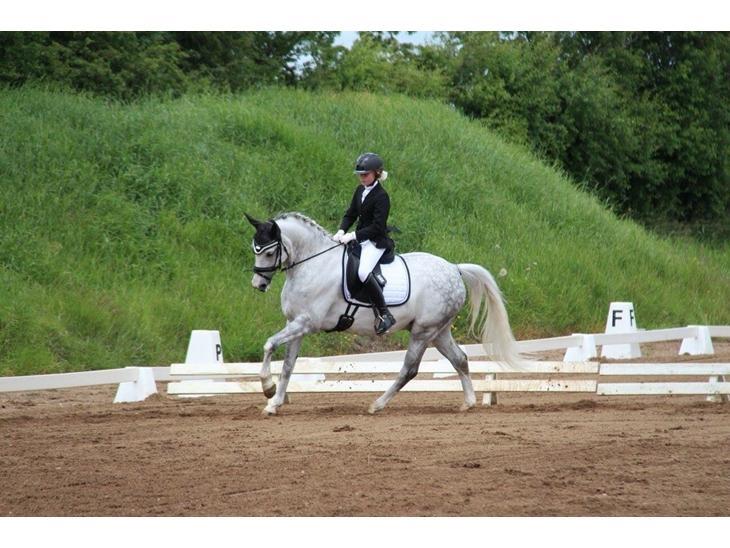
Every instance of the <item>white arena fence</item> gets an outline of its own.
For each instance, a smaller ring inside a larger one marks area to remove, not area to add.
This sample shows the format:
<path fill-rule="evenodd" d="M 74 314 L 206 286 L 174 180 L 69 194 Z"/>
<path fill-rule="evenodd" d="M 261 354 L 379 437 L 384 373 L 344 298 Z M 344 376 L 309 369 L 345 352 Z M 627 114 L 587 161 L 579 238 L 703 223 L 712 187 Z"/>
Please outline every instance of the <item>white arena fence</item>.
<path fill-rule="evenodd" d="M 730 374 L 730 363 L 636 363 L 602 364 L 590 361 L 569 362 L 534 361 L 526 363 L 519 372 L 503 363 L 487 361 L 470 361 L 469 368 L 475 392 L 484 394 L 483 405 L 495 405 L 497 392 L 565 392 L 604 395 L 705 395 L 713 401 L 726 401 L 730 390 L 730 382 L 725 382 L 725 376 Z M 384 392 L 392 383 L 394 379 L 353 379 L 349 376 L 395 374 L 402 368 L 402 362 L 378 362 L 370 361 L 354 362 L 304 358 L 297 361 L 296 373 L 325 375 L 325 380 L 291 380 L 288 387 L 288 393 L 313 393 Z M 190 375 L 210 377 L 204 380 L 180 380 L 168 384 L 168 394 L 179 396 L 207 396 L 225 394 L 250 394 L 263 392 L 258 377 L 259 363 L 205 364 L 172 364 L 171 376 L 183 379 Z M 462 392 L 462 387 L 449 361 L 443 360 L 423 362 L 419 368 L 418 376 L 403 388 L 403 392 Z M 608 382 L 617 377 L 638 377 L 662 377 L 662 382 Z M 281 372 L 282 362 L 273 362 L 272 373 L 275 377 Z M 447 373 L 453 380 L 426 377 Z M 667 381 L 664 377 L 683 377 L 683 382 Z M 223 379 L 248 376 L 248 380 L 232 381 Z M 702 381 L 687 382 L 686 378 L 704 377 Z M 521 378 L 527 376 L 548 376 L 543 379 Z M 511 377 L 497 379 L 498 374 Z M 585 377 L 576 379 L 576 374 Z"/>
<path fill-rule="evenodd" d="M 169 368 L 145 367 L 126 367 L 127 368 L 56 374 L 52 374 L 29 376 L 5 377 L 0 378 L 0 392 L 17 392 L 94 386 L 110 384 L 120 384 L 113 402 L 118 403 L 141 401 L 157 392 L 155 381 L 157 372 L 161 377 L 169 374 Z"/>
<path fill-rule="evenodd" d="M 519 351 L 524 354 L 547 351 L 568 349 L 564 361 L 581 361 L 597 356 L 596 346 L 620 344 L 659 342 L 681 340 L 680 355 L 684 346 L 687 354 L 696 354 L 703 353 L 693 351 L 704 337 L 715 338 L 730 338 L 730 326 L 687 326 L 689 327 L 638 331 L 633 333 L 595 334 L 577 334 L 552 338 L 518 341 L 517 346 Z M 405 359 L 405 350 L 358 355 L 333 356 L 327 359 L 370 361 Z M 459 345 L 469 358 L 485 356 L 485 351 L 481 344 Z M 423 360 L 438 360 L 443 356 L 434 348 L 429 348 L 424 354 Z M 570 359 L 576 349 L 585 357 L 581 360 Z"/>
<path fill-rule="evenodd" d="M 518 351 L 525 353 L 568 349 L 563 362 L 529 362 L 522 371 L 509 370 L 503 363 L 469 360 L 475 391 L 485 393 L 484 404 L 496 403 L 496 392 L 581 392 L 606 395 L 706 395 L 714 401 L 726 401 L 730 390 L 730 383 L 725 382 L 725 376 L 730 374 L 730 363 L 647 364 L 641 363 L 599 364 L 588 359 L 569 359 L 576 354 L 588 358 L 596 356 L 596 345 L 626 344 L 681 340 L 680 353 L 701 354 L 697 350 L 713 338 L 730 338 L 730 326 L 690 326 L 682 328 L 663 329 L 614 334 L 583 334 L 518 342 Z M 155 381 L 170 381 L 167 393 L 178 395 L 203 395 L 262 392 L 258 380 L 231 382 L 216 380 L 257 375 L 260 363 L 236 364 L 215 363 L 206 365 L 174 364 L 170 367 L 139 367 L 72 373 L 0 378 L 0 393 L 119 384 L 114 402 L 141 401 L 157 391 Z M 396 374 L 400 369 L 406 351 L 298 359 L 295 370 L 296 375 L 289 384 L 289 392 L 382 392 L 391 384 L 392 379 L 337 379 L 345 375 L 371 375 Z M 418 377 L 405 386 L 404 391 L 462 391 L 459 380 L 439 380 L 438 377 L 455 375 L 453 368 L 433 347 L 425 352 Z M 704 382 L 671 381 L 653 382 L 602 382 L 606 379 L 620 376 L 665 377 L 706 377 Z M 470 358 L 484 357 L 484 348 L 478 344 L 460 346 Z M 569 377 L 577 374 L 597 376 L 599 380 Z M 539 375 L 550 375 L 548 379 L 512 378 Z M 273 373 L 280 372 L 281 362 L 273 362 Z M 307 380 L 306 374 L 317 374 L 316 380 Z M 497 374 L 509 374 L 509 379 L 497 379 Z"/>

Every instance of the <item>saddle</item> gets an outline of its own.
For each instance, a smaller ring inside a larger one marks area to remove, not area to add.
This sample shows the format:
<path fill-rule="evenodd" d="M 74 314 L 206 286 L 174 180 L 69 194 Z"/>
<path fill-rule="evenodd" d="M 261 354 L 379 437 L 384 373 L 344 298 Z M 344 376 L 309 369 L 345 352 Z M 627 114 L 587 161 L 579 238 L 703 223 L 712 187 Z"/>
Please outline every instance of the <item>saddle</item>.
<path fill-rule="evenodd" d="M 358 270 L 360 262 L 361 246 L 356 242 L 352 242 L 343 249 L 342 264 L 342 291 L 343 297 L 348 304 L 347 309 L 340 317 L 338 323 L 334 328 L 326 331 L 342 331 L 348 329 L 354 321 L 354 315 L 360 307 L 373 308 L 358 275 Z M 411 282 L 408 267 L 403 257 L 390 250 L 385 252 L 376 266 L 373 270 L 373 275 L 381 286 L 386 305 L 396 307 L 404 304 L 409 300 Z"/>
<path fill-rule="evenodd" d="M 353 298 L 363 303 L 362 306 L 370 307 L 367 294 L 363 290 L 363 284 L 360 280 L 358 274 L 361 252 L 361 246 L 355 242 L 351 242 L 346 248 L 343 254 L 345 275 L 345 298 L 349 303 L 347 292 L 351 298 Z M 387 281 L 382 273 L 381 265 L 393 263 L 395 256 L 394 250 L 390 249 L 385 252 L 373 270 L 373 275 L 383 289 L 387 285 Z"/>

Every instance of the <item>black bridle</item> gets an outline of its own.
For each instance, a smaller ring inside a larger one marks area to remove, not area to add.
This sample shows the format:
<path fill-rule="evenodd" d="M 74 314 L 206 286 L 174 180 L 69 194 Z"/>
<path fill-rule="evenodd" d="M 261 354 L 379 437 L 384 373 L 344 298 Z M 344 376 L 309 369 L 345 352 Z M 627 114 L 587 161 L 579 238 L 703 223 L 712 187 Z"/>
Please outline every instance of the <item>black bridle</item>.
<path fill-rule="evenodd" d="M 276 245 L 276 256 L 274 265 L 267 267 L 258 267 L 254 265 L 253 272 L 264 278 L 269 282 L 272 281 L 274 273 L 279 270 L 284 272 L 293 268 L 307 261 L 323 254 L 344 244 L 339 243 L 300 261 L 291 264 L 285 267 L 283 266 L 282 257 L 284 251 L 289 258 L 290 255 L 280 237 L 264 246 L 257 246 L 254 241 L 253 247 L 255 255 L 259 255 Z M 266 276 L 269 272 L 272 276 Z"/>
<path fill-rule="evenodd" d="M 274 273 L 282 267 L 282 251 L 289 253 L 288 252 L 280 238 L 264 246 L 257 246 L 254 241 L 253 247 L 255 255 L 260 255 L 273 246 L 276 246 L 276 258 L 273 266 L 265 267 L 259 267 L 255 265 L 253 267 L 253 272 L 264 278 L 269 282 L 272 280 Z M 264 275 L 271 272 L 271 276 Z"/>

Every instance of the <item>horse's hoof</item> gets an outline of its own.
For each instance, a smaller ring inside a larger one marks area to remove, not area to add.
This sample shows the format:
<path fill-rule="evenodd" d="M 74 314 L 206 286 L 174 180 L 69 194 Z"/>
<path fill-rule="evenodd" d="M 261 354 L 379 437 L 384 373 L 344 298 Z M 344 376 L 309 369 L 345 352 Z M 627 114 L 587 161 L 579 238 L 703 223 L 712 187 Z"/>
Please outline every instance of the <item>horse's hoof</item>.
<path fill-rule="evenodd" d="M 265 417 L 273 416 L 276 415 L 277 411 L 275 407 L 268 406 L 262 410 L 262 415 Z"/>
<path fill-rule="evenodd" d="M 373 404 L 369 407 L 368 412 L 369 414 L 373 415 L 377 413 L 383 409 Z"/>
<path fill-rule="evenodd" d="M 274 383 L 268 388 L 264 389 L 263 394 L 264 392 L 265 397 L 268 399 L 272 398 L 276 393 L 276 384 Z"/>
<path fill-rule="evenodd" d="M 469 404 L 463 403 L 465 404 L 462 404 L 459 410 L 461 412 L 466 412 L 473 408 L 475 404 Z"/>

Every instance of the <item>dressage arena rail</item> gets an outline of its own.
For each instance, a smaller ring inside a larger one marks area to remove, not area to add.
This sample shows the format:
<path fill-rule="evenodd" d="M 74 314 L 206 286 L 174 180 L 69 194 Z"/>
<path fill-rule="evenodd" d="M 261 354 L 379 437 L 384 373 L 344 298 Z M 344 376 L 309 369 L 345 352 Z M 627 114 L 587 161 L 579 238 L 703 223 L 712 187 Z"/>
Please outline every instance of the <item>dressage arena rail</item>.
<path fill-rule="evenodd" d="M 523 371 L 509 371 L 498 363 L 470 360 L 471 375 L 486 375 L 483 379 L 473 377 L 475 391 L 485 393 L 484 403 L 494 403 L 499 391 L 567 391 L 593 393 L 601 395 L 643 395 L 658 394 L 691 395 L 704 394 L 714 401 L 726 400 L 730 391 L 724 377 L 730 374 L 730 364 L 718 363 L 642 364 L 633 363 L 603 364 L 587 361 L 565 361 L 561 362 L 529 362 Z M 0 377 L 0 393 L 69 388 L 110 384 L 120 384 L 114 402 L 137 402 L 156 392 L 155 381 L 170 381 L 167 393 L 191 395 L 197 381 L 197 394 L 261 392 L 259 380 L 253 381 L 250 390 L 242 382 L 230 383 L 216 381 L 213 386 L 211 379 L 257 375 L 260 364 L 216 364 L 201 367 L 188 364 L 175 364 L 171 367 L 129 367 L 118 369 L 44 375 Z M 301 374 L 316 373 L 320 375 L 396 373 L 400 369 L 405 351 L 336 356 L 316 359 L 299 358 L 288 392 L 367 391 L 384 391 L 392 381 L 385 379 L 348 380 L 300 381 Z M 688 353 L 695 354 L 700 346 L 690 344 L 711 338 L 730 338 L 730 326 L 690 326 L 679 328 L 651 330 L 617 334 L 582 334 L 516 342 L 521 353 L 580 348 L 585 356 L 595 356 L 595 345 L 641 343 L 682 339 L 682 349 L 687 343 Z M 422 375 L 449 376 L 456 375 L 453 369 L 433 347 L 426 351 L 419 370 Z M 606 383 L 600 377 L 635 376 L 674 376 L 709 377 L 708 382 L 676 382 Z M 461 391 L 460 381 L 417 378 L 405 387 L 405 391 L 431 390 L 444 391 Z M 498 373 L 523 376 L 527 374 L 599 375 L 599 381 L 582 379 L 553 380 L 517 379 L 496 379 Z M 481 344 L 460 346 L 470 358 L 482 357 L 485 353 Z M 281 362 L 272 362 L 272 372 L 280 372 Z M 337 364 L 323 370 L 323 364 Z"/>
<path fill-rule="evenodd" d="M 475 392 L 484 392 L 483 405 L 496 404 L 496 392 L 560 392 L 589 393 L 607 396 L 636 395 L 706 395 L 713 401 L 726 401 L 730 390 L 730 382 L 724 382 L 725 375 L 730 375 L 730 363 L 637 363 L 601 364 L 592 361 L 576 362 L 527 361 L 519 371 L 501 363 L 488 361 L 471 361 L 469 367 Z M 291 380 L 287 393 L 308 393 L 383 392 L 392 384 L 393 379 L 339 379 L 344 375 L 377 375 L 397 373 L 402 366 L 402 362 L 352 362 L 305 358 L 297 362 L 295 369 L 299 374 L 325 374 L 327 380 L 303 381 Z M 184 379 L 187 375 L 208 376 L 208 380 L 182 380 L 168 383 L 168 394 L 179 396 L 197 396 L 223 394 L 249 394 L 262 392 L 260 380 L 225 381 L 217 380 L 238 377 L 257 377 L 260 363 L 241 363 L 217 364 L 172 364 L 170 373 L 173 378 Z M 459 392 L 463 389 L 459 380 L 425 379 L 424 375 L 449 373 L 457 376 L 447 359 L 421 363 L 418 376 L 404 387 L 401 391 L 436 392 Z M 710 377 L 705 382 L 604 382 L 609 378 L 626 376 L 663 377 Z M 550 375 L 549 379 L 496 379 L 498 373 L 512 376 L 537 375 Z M 275 376 L 281 373 L 282 362 L 273 362 L 270 369 Z M 593 376 L 593 379 L 564 378 L 576 374 Z M 560 374 L 560 379 L 551 378 Z"/>
<path fill-rule="evenodd" d="M 142 401 L 152 394 L 156 393 L 155 380 L 159 380 L 157 376 L 169 378 L 169 368 L 163 367 L 125 367 L 127 368 L 29 376 L 4 377 L 0 378 L 0 393 L 83 387 L 111 384 L 120 384 L 113 402 L 118 403 Z"/>
<path fill-rule="evenodd" d="M 685 327 L 638 331 L 633 333 L 591 334 L 576 334 L 565 336 L 521 341 L 517 341 L 518 352 L 525 353 L 567 349 L 581 349 L 585 359 L 596 356 L 595 346 L 603 345 L 659 342 L 677 340 L 682 340 L 682 344 L 698 341 L 704 336 L 711 338 L 730 338 L 730 326 L 689 326 Z M 403 359 L 406 351 L 390 351 L 370 354 L 334 356 L 327 359 L 369 361 L 385 361 Z M 480 344 L 459 345 L 469 358 L 485 356 L 484 347 Z M 443 356 L 434 348 L 430 348 L 424 353 L 423 360 L 437 360 Z M 574 361 L 567 358 L 563 361 Z"/>

